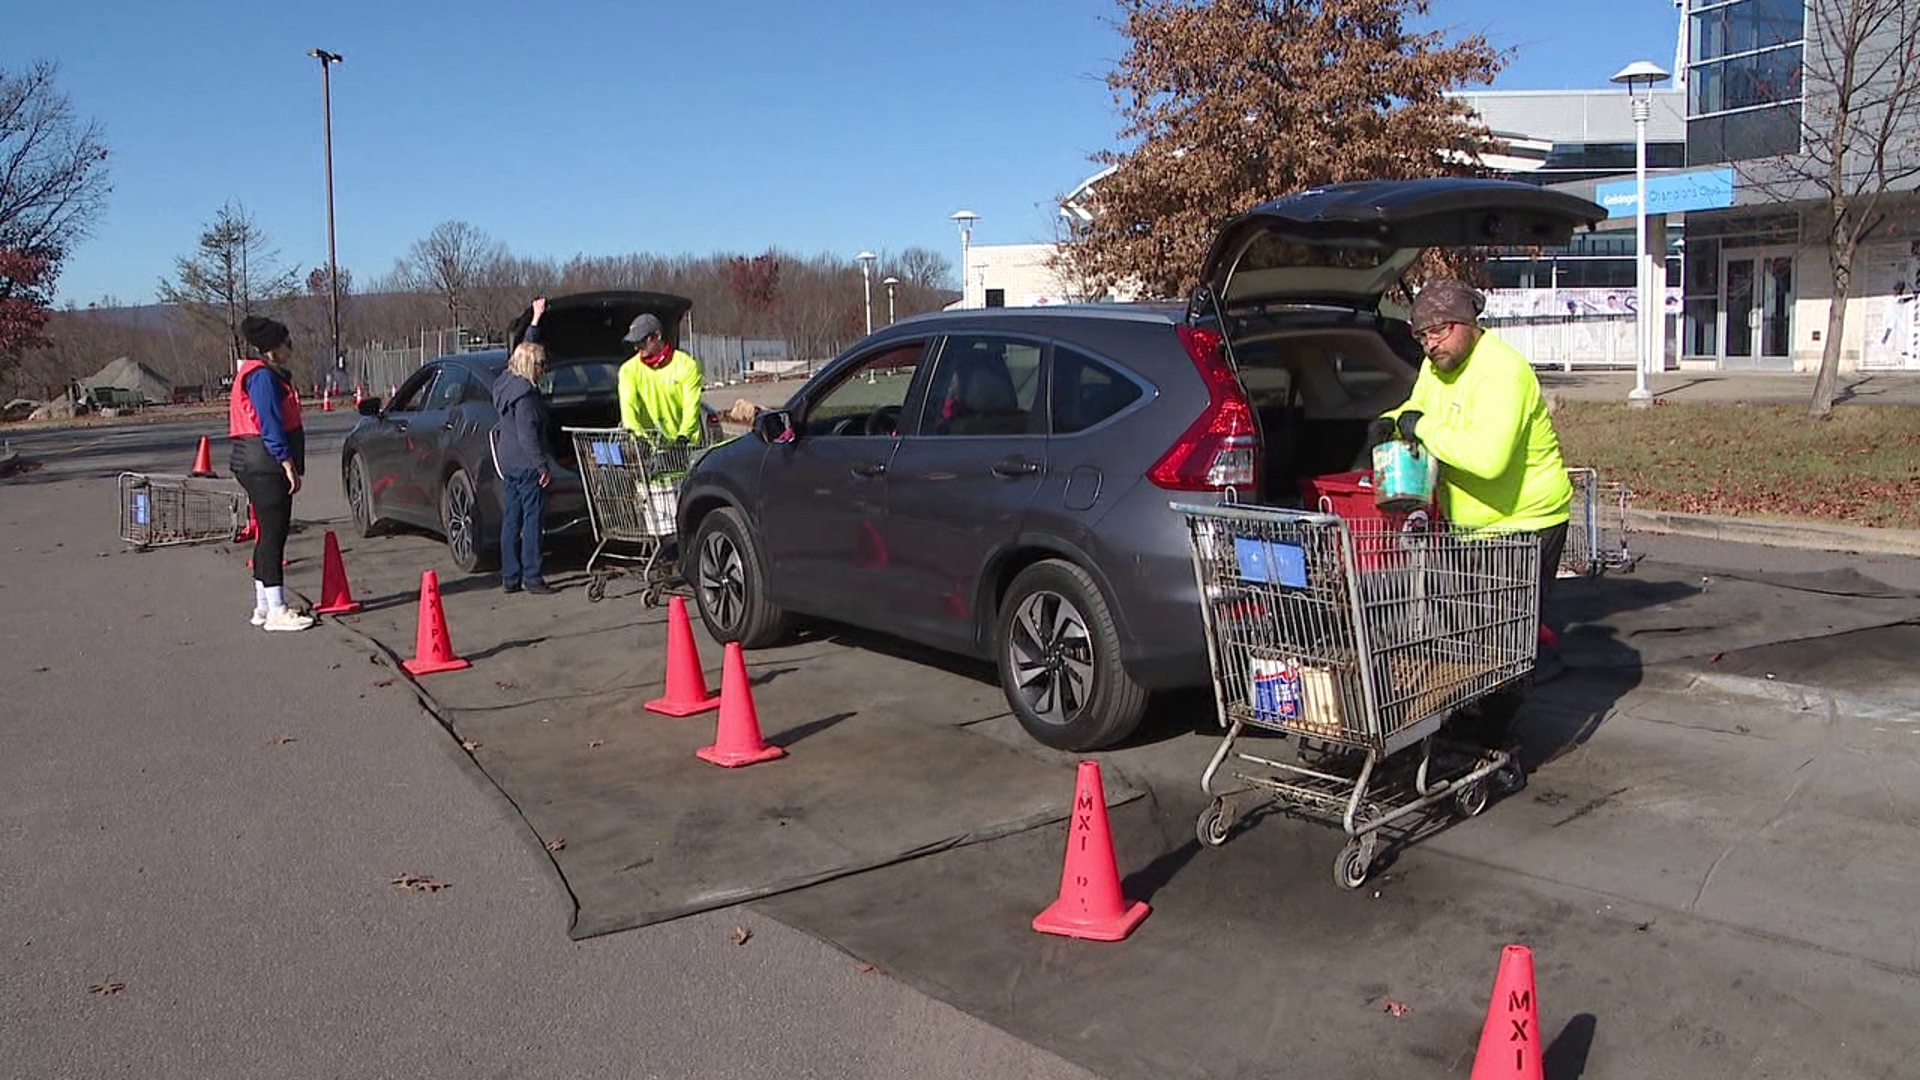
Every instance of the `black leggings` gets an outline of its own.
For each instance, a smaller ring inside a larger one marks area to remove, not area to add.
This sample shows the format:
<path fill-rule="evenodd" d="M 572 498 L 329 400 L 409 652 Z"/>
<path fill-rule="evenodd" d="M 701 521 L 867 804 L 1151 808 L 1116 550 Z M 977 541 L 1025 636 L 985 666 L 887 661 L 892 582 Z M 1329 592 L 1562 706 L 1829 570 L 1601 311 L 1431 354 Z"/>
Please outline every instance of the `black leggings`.
<path fill-rule="evenodd" d="M 267 587 L 283 585 L 283 559 L 291 521 L 292 495 L 285 472 L 276 471 L 271 473 L 255 472 L 237 472 L 234 476 L 249 496 L 257 523 L 257 533 L 252 562 L 254 579 Z"/>

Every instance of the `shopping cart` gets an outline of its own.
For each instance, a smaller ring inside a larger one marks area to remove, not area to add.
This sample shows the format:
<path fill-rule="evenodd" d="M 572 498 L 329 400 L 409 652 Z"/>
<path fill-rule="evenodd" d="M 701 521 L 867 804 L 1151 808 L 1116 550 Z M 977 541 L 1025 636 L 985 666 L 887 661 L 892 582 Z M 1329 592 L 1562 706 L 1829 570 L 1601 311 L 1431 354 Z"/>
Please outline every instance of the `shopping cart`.
<path fill-rule="evenodd" d="M 679 580 L 674 564 L 679 483 L 708 447 L 705 443 L 655 441 L 625 428 L 565 428 L 572 438 L 596 544 L 587 566 L 590 579 L 585 595 L 594 603 L 604 598 L 607 580 L 619 573 L 603 565 L 607 562 L 639 563 L 644 584 L 643 603 L 653 607 Z M 627 551 L 614 550 L 614 545 L 625 546 Z"/>
<path fill-rule="evenodd" d="M 1573 492 L 1572 510 L 1567 539 L 1558 568 L 1558 577 L 1596 576 L 1610 570 L 1630 571 L 1639 557 L 1627 547 L 1627 510 L 1632 498 L 1632 491 L 1620 482 L 1602 482 L 1594 468 L 1576 467 L 1567 469 Z"/>
<path fill-rule="evenodd" d="M 1438 522 L 1417 530 L 1375 519 L 1351 521 L 1332 514 L 1262 507 L 1173 505 L 1187 519 L 1218 709 L 1226 734 L 1203 774 L 1202 787 L 1212 800 L 1197 822 L 1198 837 L 1209 846 L 1223 845 L 1240 809 L 1236 795 L 1262 792 L 1288 812 L 1340 823 L 1349 839 L 1335 863 L 1335 881 L 1350 890 L 1365 883 L 1383 827 L 1444 801 L 1463 817 L 1476 816 L 1488 805 L 1490 777 L 1518 786 L 1520 766 L 1504 751 L 1469 747 L 1438 736 L 1452 713 L 1525 679 L 1536 662 L 1539 544 L 1533 533 L 1499 535 L 1450 530 Z M 1293 760 L 1280 760 L 1289 741 Z"/>
<path fill-rule="evenodd" d="M 122 472 L 118 478 L 120 538 L 138 549 L 233 539 L 239 534 L 248 502 L 244 493 L 205 479 L 180 476 L 164 476 Z"/>

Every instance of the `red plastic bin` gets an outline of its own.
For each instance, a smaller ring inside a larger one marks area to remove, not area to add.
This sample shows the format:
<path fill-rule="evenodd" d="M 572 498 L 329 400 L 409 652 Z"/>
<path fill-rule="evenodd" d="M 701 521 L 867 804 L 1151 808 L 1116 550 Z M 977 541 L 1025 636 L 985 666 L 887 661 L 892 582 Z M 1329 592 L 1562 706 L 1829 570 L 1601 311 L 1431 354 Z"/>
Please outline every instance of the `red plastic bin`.
<path fill-rule="evenodd" d="M 1407 511 L 1387 511 L 1376 505 L 1370 469 L 1305 478 L 1300 483 L 1303 510 L 1332 513 L 1359 526 L 1357 537 L 1376 536 L 1379 532 L 1422 533 L 1441 518 L 1436 507 L 1431 505 Z M 1398 550 L 1386 547 L 1378 540 L 1361 540 L 1356 545 L 1356 561 L 1360 570 L 1369 570 L 1398 563 Z"/>

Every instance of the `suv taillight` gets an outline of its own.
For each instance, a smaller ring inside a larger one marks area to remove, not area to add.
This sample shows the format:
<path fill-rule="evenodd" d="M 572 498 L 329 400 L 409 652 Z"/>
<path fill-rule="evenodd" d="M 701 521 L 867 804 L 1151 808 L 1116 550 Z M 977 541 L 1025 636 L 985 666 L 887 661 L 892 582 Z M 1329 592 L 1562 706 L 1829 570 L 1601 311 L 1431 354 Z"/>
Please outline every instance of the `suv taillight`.
<path fill-rule="evenodd" d="M 1222 354 L 1223 339 L 1219 333 L 1182 324 L 1175 329 L 1209 391 L 1208 407 L 1147 473 L 1147 478 L 1159 488 L 1180 491 L 1219 491 L 1231 487 L 1252 493 L 1258 473 L 1259 445 L 1257 424 L 1248 400 Z"/>

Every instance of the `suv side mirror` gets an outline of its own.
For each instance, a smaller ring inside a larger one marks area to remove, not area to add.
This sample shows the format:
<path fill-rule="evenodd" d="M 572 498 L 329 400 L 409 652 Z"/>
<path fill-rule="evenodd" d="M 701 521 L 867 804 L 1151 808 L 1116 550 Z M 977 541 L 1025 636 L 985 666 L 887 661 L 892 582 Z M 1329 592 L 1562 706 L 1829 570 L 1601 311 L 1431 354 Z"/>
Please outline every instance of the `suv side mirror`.
<path fill-rule="evenodd" d="M 369 417 L 379 416 L 382 406 L 382 399 L 375 397 L 365 398 L 358 404 L 357 409 L 359 415 Z"/>
<path fill-rule="evenodd" d="M 768 410 L 755 415 L 752 427 L 753 432 L 766 443 L 771 444 L 793 441 L 797 436 L 798 430 L 793 421 L 792 414 L 786 410 Z"/>

